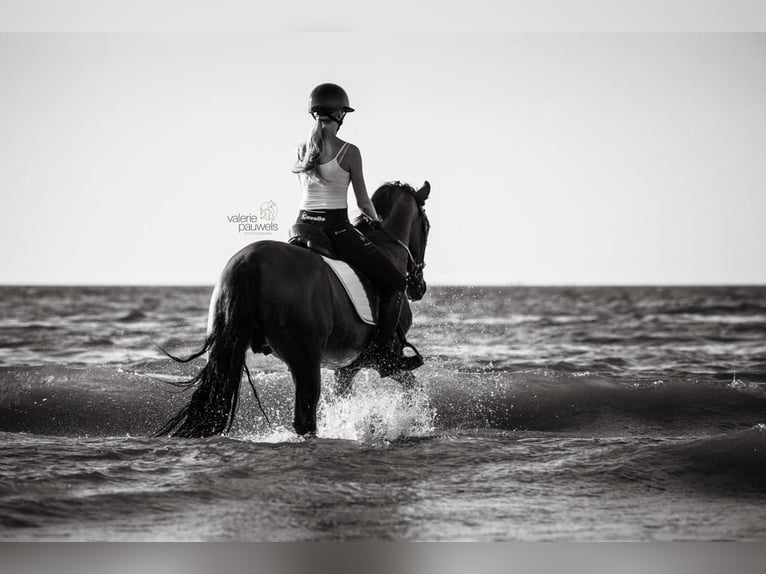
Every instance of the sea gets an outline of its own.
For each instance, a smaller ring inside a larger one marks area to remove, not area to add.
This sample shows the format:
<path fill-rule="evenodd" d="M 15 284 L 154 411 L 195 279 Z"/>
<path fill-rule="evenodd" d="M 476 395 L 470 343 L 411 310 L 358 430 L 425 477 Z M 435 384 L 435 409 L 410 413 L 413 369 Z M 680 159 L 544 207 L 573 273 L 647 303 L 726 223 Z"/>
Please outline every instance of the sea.
<path fill-rule="evenodd" d="M 413 304 L 414 322 L 409 338 L 427 359 L 412 390 L 363 370 L 347 398 L 337 396 L 332 371 L 324 371 L 317 439 L 302 439 L 292 432 L 293 384 L 284 364 L 271 356 L 248 354 L 247 361 L 267 422 L 245 378 L 235 424 L 228 434 L 204 439 L 154 438 L 152 434 L 190 398 L 173 383 L 191 378 L 205 359 L 179 365 L 161 354 L 158 345 L 180 355 L 194 351 L 203 343 L 211 287 L 80 286 L 0 286 L 0 541 L 456 541 L 762 541 L 766 539 L 766 286 L 689 287 L 431 287 L 423 300 Z"/>

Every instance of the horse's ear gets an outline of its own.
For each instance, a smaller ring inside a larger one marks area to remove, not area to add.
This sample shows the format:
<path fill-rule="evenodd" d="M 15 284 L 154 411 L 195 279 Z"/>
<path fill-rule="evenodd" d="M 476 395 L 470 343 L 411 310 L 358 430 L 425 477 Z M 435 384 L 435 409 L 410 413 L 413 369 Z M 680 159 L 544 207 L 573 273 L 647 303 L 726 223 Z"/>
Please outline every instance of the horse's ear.
<path fill-rule="evenodd" d="M 430 192 L 430 183 L 426 180 L 421 188 L 416 191 L 414 195 L 418 203 L 423 204 L 428 199 Z"/>

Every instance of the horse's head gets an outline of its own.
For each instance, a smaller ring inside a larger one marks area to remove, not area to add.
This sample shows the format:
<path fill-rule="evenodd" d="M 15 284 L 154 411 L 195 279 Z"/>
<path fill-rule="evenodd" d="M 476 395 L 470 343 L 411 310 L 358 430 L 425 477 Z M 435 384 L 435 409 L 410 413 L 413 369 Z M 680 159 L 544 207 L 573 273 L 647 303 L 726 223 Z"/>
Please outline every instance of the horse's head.
<path fill-rule="evenodd" d="M 416 301 L 424 297 L 427 287 L 423 274 L 425 264 L 425 253 L 430 226 L 424 207 L 430 193 L 430 184 L 427 180 L 420 189 L 416 190 L 409 185 L 398 182 L 388 182 L 376 190 L 372 197 L 376 210 L 384 221 L 386 229 L 406 248 L 408 257 L 406 293 L 409 299 Z"/>

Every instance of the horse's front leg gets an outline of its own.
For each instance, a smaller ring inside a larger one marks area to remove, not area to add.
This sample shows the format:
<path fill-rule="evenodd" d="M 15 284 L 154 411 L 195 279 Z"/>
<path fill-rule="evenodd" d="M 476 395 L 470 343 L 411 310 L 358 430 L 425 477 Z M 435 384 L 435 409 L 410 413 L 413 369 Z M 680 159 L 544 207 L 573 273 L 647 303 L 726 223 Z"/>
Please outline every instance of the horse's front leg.
<path fill-rule="evenodd" d="M 295 386 L 295 399 L 293 427 L 297 434 L 302 436 L 315 434 L 317 428 L 316 419 L 317 407 L 321 391 L 321 381 L 320 362 L 316 360 L 289 366 Z"/>
<path fill-rule="evenodd" d="M 353 365 L 337 368 L 334 373 L 336 384 L 336 393 L 339 397 L 344 398 L 348 397 L 351 393 L 353 380 L 360 368 Z"/>

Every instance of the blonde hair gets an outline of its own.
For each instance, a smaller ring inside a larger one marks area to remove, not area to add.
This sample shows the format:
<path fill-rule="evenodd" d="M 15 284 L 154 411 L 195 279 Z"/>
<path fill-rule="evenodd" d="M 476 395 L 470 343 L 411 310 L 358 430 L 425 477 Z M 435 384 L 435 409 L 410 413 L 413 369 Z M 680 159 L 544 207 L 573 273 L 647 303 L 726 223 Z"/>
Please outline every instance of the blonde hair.
<path fill-rule="evenodd" d="M 325 149 L 324 132 L 322 126 L 321 121 L 318 117 L 316 122 L 306 142 L 299 148 L 298 159 L 293 169 L 293 173 L 309 173 L 321 178 L 317 168 L 320 157 Z"/>

